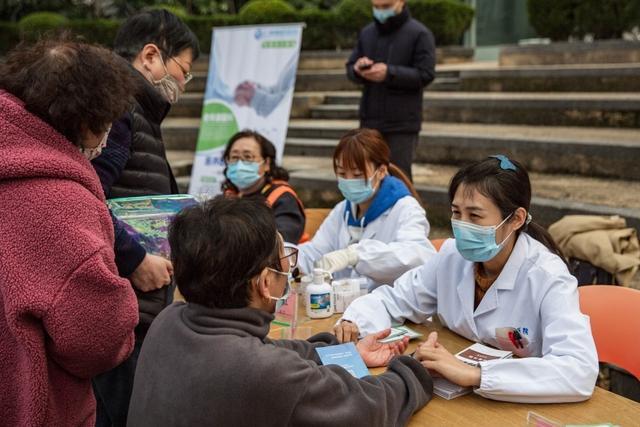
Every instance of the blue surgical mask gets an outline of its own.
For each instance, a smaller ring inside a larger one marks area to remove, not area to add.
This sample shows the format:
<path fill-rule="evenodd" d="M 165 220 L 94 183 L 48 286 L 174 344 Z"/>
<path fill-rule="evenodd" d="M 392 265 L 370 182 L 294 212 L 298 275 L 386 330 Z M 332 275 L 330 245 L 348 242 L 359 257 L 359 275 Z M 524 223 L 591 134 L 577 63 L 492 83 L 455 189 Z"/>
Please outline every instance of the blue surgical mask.
<path fill-rule="evenodd" d="M 372 197 L 374 193 L 374 189 L 372 185 L 375 172 L 374 175 L 366 181 L 362 178 L 349 179 L 338 177 L 338 188 L 346 199 L 351 202 L 357 204 L 361 203 Z"/>
<path fill-rule="evenodd" d="M 292 272 L 287 273 L 281 272 L 274 269 L 268 268 L 269 270 L 281 275 L 287 275 L 287 280 L 285 285 L 285 289 L 283 295 L 279 298 L 271 296 L 269 298 L 276 301 L 275 312 L 277 312 L 283 307 L 287 300 L 289 296 L 290 292 L 290 283 L 292 279 Z"/>
<path fill-rule="evenodd" d="M 227 168 L 226 176 L 238 189 L 242 190 L 247 188 L 256 183 L 261 177 L 258 172 L 261 163 L 239 160 L 234 163 L 229 164 Z"/>
<path fill-rule="evenodd" d="M 508 235 L 501 243 L 496 243 L 496 230 L 502 226 L 511 216 L 511 214 L 499 224 L 495 226 L 482 226 L 454 219 L 450 219 L 457 249 L 466 260 L 474 262 L 485 262 L 494 258 L 503 248 L 506 241 L 513 232 Z"/>
<path fill-rule="evenodd" d="M 373 10 L 373 15 L 376 20 L 383 24 L 390 18 L 396 15 L 396 10 L 392 7 L 384 9 L 379 9 L 374 7 Z"/>

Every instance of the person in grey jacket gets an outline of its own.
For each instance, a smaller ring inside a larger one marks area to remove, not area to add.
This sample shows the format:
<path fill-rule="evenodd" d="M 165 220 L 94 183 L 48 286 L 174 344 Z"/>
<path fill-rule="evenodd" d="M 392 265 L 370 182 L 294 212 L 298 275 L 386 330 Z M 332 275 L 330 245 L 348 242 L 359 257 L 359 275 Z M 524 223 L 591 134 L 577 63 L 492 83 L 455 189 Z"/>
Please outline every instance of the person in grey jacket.
<path fill-rule="evenodd" d="M 391 151 L 391 162 L 399 167 L 412 179 L 411 166 L 417 144 L 422 121 L 423 89 L 434 80 L 436 57 L 435 44 L 432 32 L 421 23 L 412 18 L 404 0 L 371 0 L 373 8 L 374 21 L 363 28 L 359 35 L 357 44 L 346 64 L 347 77 L 354 82 L 363 85 L 363 91 L 360 103 L 360 127 L 375 129 L 381 132 Z"/>
<path fill-rule="evenodd" d="M 147 335 L 138 362 L 128 419 L 128 426 L 220 425 L 240 426 L 327 425 L 370 426 L 405 425 L 415 411 L 424 406 L 432 397 L 433 385 L 430 375 L 416 359 L 400 354 L 406 349 L 407 340 L 387 345 L 379 342 L 390 330 L 366 337 L 357 344 L 357 349 L 368 367 L 389 365 L 385 374 L 357 379 L 340 366 L 321 364 L 315 348 L 338 343 L 335 336 L 327 333 L 319 334 L 307 340 L 270 340 L 267 336 L 274 312 L 288 297 L 290 272 L 296 265 L 297 250 L 284 246 L 281 236 L 277 232 L 273 214 L 266 204 L 249 199 L 231 199 L 218 197 L 202 205 L 188 208 L 176 216 L 169 233 L 176 282 L 187 303 L 172 304 L 156 318 Z"/>

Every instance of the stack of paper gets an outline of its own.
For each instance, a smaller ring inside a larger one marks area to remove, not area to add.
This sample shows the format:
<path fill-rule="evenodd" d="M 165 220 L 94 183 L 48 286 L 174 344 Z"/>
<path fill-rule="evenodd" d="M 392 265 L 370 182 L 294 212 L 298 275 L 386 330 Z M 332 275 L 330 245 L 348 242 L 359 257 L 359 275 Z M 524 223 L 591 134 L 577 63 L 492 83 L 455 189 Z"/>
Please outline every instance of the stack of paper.
<path fill-rule="evenodd" d="M 494 349 L 490 347 L 477 343 L 475 343 L 456 354 L 456 357 L 462 361 L 473 366 L 479 366 L 480 362 L 489 360 L 504 359 L 512 358 L 512 352 Z M 473 387 L 463 387 L 455 384 L 443 378 L 434 378 L 434 393 L 439 396 L 448 400 L 470 393 Z"/>

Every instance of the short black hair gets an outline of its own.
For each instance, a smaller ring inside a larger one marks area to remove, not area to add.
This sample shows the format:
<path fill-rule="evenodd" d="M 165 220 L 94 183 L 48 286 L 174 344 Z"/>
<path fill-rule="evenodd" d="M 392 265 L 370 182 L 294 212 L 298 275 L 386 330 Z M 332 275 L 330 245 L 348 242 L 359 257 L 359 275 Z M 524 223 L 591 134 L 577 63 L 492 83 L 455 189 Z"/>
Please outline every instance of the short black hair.
<path fill-rule="evenodd" d="M 250 303 L 249 292 L 250 280 L 257 275 L 265 268 L 277 264 L 279 255 L 279 243 L 273 211 L 262 201 L 246 198 L 227 198 L 219 196 L 202 204 L 187 208 L 176 215 L 169 229 L 169 240 L 175 280 L 180 291 L 186 301 L 209 307 L 226 308 L 244 308 Z"/>
<path fill-rule="evenodd" d="M 75 145 L 80 145 L 83 133 L 87 129 L 97 135 L 104 131 L 106 126 L 122 116 L 130 106 L 130 95 L 136 92 L 137 88 L 128 63 L 107 48 L 80 42 L 68 33 L 56 36 L 47 35 L 33 44 L 21 43 L 8 54 L 4 63 L 0 63 L 0 88 L 10 93 L 24 102 L 25 108 L 51 126 Z"/>
<path fill-rule="evenodd" d="M 200 52 L 198 39 L 186 24 L 175 15 L 166 10 L 162 9 L 141 12 L 129 18 L 119 29 L 114 42 L 114 51 L 130 62 L 134 60 L 146 44 L 152 43 L 158 46 L 164 58 L 177 56 L 186 49 L 191 48 L 194 60 L 198 59 Z"/>

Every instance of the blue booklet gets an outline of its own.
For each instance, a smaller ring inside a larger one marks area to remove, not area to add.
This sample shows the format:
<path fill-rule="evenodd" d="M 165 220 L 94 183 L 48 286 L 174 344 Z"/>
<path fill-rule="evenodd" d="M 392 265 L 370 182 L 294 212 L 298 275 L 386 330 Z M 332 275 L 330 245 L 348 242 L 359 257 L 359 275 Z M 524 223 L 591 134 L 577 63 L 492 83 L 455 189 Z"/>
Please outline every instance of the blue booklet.
<path fill-rule="evenodd" d="M 355 377 L 360 378 L 370 375 L 368 370 L 354 343 L 346 343 L 344 344 L 315 348 L 324 366 L 325 365 L 337 365 L 342 367 Z"/>

